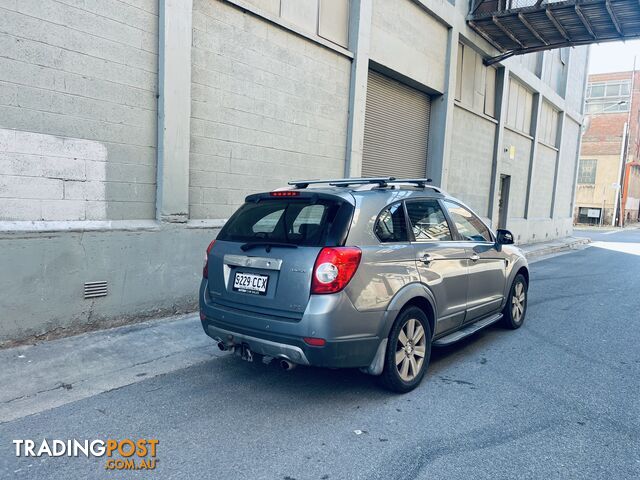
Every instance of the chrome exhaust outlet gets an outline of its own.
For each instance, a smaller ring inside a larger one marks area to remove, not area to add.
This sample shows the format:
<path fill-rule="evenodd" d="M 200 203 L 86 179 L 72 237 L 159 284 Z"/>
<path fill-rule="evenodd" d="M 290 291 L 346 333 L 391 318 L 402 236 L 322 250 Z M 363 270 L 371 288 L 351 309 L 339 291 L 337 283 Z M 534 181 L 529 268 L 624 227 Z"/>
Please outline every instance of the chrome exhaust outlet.
<path fill-rule="evenodd" d="M 216 343 L 220 351 L 229 351 L 233 352 L 235 350 L 235 346 L 233 342 L 227 344 L 219 337 L 217 337 L 213 340 L 217 342 Z"/>
<path fill-rule="evenodd" d="M 285 371 L 289 371 L 293 370 L 296 366 L 297 365 L 293 363 L 288 360 L 284 359 L 280 359 L 279 366 Z"/>

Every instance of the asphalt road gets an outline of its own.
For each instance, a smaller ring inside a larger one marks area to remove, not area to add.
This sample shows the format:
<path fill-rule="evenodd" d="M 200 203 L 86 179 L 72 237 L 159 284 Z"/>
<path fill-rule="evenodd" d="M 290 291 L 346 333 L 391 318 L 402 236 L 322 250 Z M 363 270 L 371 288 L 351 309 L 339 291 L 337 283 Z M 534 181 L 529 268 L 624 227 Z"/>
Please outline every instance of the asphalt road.
<path fill-rule="evenodd" d="M 640 479 L 640 229 L 597 236 L 596 246 L 533 263 L 527 322 L 515 333 L 492 327 L 455 346 L 435 351 L 426 379 L 418 389 L 401 397 L 379 389 L 374 379 L 356 371 L 332 371 L 304 367 L 286 373 L 272 366 L 245 363 L 230 357 L 214 358 L 203 363 L 0 425 L 0 478 L 54 479 L 101 478 L 319 479 L 467 479 L 471 478 Z M 11 439 L 44 438 L 158 438 L 158 464 L 155 472 L 106 472 L 104 459 L 68 458 L 15 458 Z"/>

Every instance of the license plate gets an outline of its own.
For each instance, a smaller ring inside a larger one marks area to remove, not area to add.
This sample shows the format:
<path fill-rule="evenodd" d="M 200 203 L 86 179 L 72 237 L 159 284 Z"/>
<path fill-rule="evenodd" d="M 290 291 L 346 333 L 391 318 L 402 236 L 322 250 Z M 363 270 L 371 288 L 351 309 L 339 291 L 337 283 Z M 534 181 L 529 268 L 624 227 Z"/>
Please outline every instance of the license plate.
<path fill-rule="evenodd" d="M 233 290 L 244 293 L 259 295 L 266 295 L 268 280 L 269 276 L 250 273 L 235 272 Z"/>

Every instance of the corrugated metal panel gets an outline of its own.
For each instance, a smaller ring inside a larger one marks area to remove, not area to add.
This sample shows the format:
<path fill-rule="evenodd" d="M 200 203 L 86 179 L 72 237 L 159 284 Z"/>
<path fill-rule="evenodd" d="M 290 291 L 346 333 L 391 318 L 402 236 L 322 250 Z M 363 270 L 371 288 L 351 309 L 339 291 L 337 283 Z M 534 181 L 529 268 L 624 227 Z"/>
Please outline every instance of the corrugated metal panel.
<path fill-rule="evenodd" d="M 419 178 L 426 176 L 427 143 L 429 128 L 430 106 L 430 96 L 371 70 L 368 79 L 362 171 L 362 176 L 390 176 L 410 178 Z"/>

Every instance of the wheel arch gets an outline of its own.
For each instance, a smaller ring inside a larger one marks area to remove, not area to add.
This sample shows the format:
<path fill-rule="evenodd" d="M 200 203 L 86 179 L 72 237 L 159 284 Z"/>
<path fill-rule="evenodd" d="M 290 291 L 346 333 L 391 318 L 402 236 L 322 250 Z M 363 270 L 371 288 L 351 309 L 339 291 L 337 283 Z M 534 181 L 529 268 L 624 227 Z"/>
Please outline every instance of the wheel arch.
<path fill-rule="evenodd" d="M 414 297 L 407 302 L 402 308 L 398 314 L 399 315 L 406 309 L 414 306 L 418 308 L 424 312 L 428 319 L 429 325 L 431 332 L 431 337 L 433 337 L 435 329 L 435 312 L 430 302 L 424 297 Z"/>
<path fill-rule="evenodd" d="M 527 283 L 527 287 L 528 286 L 530 282 L 529 279 L 529 271 L 527 267 L 523 265 L 517 270 L 513 278 L 515 279 L 515 278 L 518 274 L 522 274 L 524 277 Z"/>
<path fill-rule="evenodd" d="M 528 286 L 530 277 L 528 265 L 525 259 L 521 258 L 516 261 L 509 270 L 508 273 L 504 288 L 503 301 L 501 307 L 502 309 L 506 305 L 513 283 L 515 279 L 518 274 L 523 274 Z"/>
<path fill-rule="evenodd" d="M 383 331 L 379 333 L 381 338 L 388 337 L 391 328 L 397 317 L 402 311 L 411 306 L 415 306 L 424 311 L 428 319 L 431 330 L 431 335 L 434 335 L 437 316 L 437 304 L 434 296 L 430 290 L 424 285 L 420 283 L 412 283 L 405 286 L 397 292 L 389 304 L 385 313 L 385 320 L 383 323 Z"/>
<path fill-rule="evenodd" d="M 404 310 L 412 306 L 416 306 L 425 312 L 431 329 L 431 336 L 433 337 L 435 330 L 435 325 L 437 317 L 437 304 L 434 296 L 430 290 L 422 283 L 415 282 L 404 286 L 396 294 L 389 303 L 384 313 L 384 320 L 379 332 L 380 344 L 371 364 L 366 368 L 362 370 L 371 375 L 380 375 L 383 371 L 384 362 L 388 339 L 392 327 L 399 314 Z"/>

